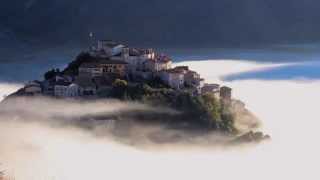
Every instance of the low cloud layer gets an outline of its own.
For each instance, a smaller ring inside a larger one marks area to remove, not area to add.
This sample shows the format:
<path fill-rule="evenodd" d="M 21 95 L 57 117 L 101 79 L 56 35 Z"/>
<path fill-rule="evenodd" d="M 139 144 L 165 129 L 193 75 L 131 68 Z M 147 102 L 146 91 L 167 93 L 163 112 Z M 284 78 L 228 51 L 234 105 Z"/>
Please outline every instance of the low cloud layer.
<path fill-rule="evenodd" d="M 0 142 L 4 145 L 0 147 L 0 161 L 3 169 L 9 178 L 25 180 L 34 179 L 88 179 L 92 178 L 99 179 L 104 179 L 110 177 L 116 177 L 116 172 L 125 171 L 130 171 L 129 167 L 124 167 L 120 164 L 130 165 L 135 168 L 133 163 L 142 160 L 146 160 L 152 157 L 151 152 L 160 154 L 167 151 L 176 152 L 187 150 L 194 151 L 193 149 L 214 147 L 217 149 L 214 145 L 223 145 L 229 138 L 216 134 L 212 134 L 204 136 L 199 136 L 186 132 L 167 129 L 161 126 L 152 126 L 137 124 L 130 124 L 130 129 L 110 127 L 110 122 L 121 119 L 112 119 L 118 116 L 126 116 L 126 118 L 135 118 L 134 114 L 144 112 L 167 114 L 173 114 L 180 113 L 171 109 L 160 107 L 152 107 L 137 103 L 126 103 L 115 100 L 86 102 L 74 100 L 62 100 L 43 98 L 16 98 L 1 104 L 0 115 Z M 103 121 L 99 121 L 87 119 L 83 123 L 79 122 L 84 117 L 89 116 L 104 116 Z M 105 174 L 105 168 L 111 169 L 115 168 L 115 171 Z M 121 173 L 122 178 L 129 178 L 126 173 Z M 147 162 L 144 162 L 143 169 L 147 169 Z"/>
<path fill-rule="evenodd" d="M 89 109 L 93 104 L 63 103 L 55 102 L 52 109 L 42 100 L 31 102 L 32 106 L 25 108 L 30 112 L 37 112 L 35 116 L 41 119 L 33 119 L 28 116 L 13 115 L 7 112 L 13 110 L 21 112 L 21 107 L 17 106 L 0 110 L 5 113 L 0 116 L 0 157 L 1 167 L 11 176 L 18 180 L 57 179 L 61 180 L 74 179 L 180 179 L 188 180 L 195 179 L 260 179 L 264 180 L 277 179 L 319 179 L 317 166 L 318 158 L 318 153 L 320 146 L 317 139 L 320 135 L 319 131 L 318 110 L 320 103 L 317 99 L 320 89 L 320 81 L 296 81 L 292 80 L 275 81 L 248 80 L 244 81 L 222 82 L 233 88 L 235 97 L 244 101 L 249 109 L 263 122 L 263 131 L 272 135 L 273 141 L 251 148 L 222 150 L 209 148 L 206 146 L 180 146 L 178 149 L 168 145 L 160 151 L 156 149 L 145 151 L 118 143 L 118 139 L 110 138 L 110 136 L 98 136 L 94 133 L 75 126 L 70 126 L 62 128 L 38 122 L 44 121 L 48 118 L 55 118 L 54 114 L 58 111 L 69 117 L 76 117 L 89 113 L 110 113 L 128 110 L 136 110 L 148 108 L 152 111 L 153 107 L 136 104 L 129 106 L 120 102 L 106 103 L 98 102 L 94 105 L 97 109 Z M 184 62 L 192 68 L 198 71 L 210 82 L 216 82 L 222 76 L 226 74 L 219 69 L 231 72 L 236 67 L 242 67 L 246 70 L 264 68 L 264 65 L 254 64 L 247 62 L 223 61 L 219 62 L 211 61 L 204 61 L 200 62 Z M 11 91 L 6 89 L 2 85 L 1 91 Z M 164 112 L 175 113 L 164 108 Z"/>
<path fill-rule="evenodd" d="M 139 103 L 131 102 L 126 103 L 116 100 L 102 100 L 92 101 L 88 102 L 79 100 L 62 100 L 42 97 L 34 98 L 30 98 L 27 97 L 23 98 L 14 98 L 2 104 L 0 112 L 5 113 L 22 113 L 29 114 L 34 116 L 38 116 L 50 118 L 57 116 L 68 118 L 79 118 L 84 116 L 95 115 L 106 115 L 119 114 L 132 111 L 150 111 L 156 113 L 178 113 L 168 108 L 160 107 L 156 108 Z"/>
<path fill-rule="evenodd" d="M 2 101 L 5 96 L 9 95 L 18 89 L 24 86 L 21 84 L 15 84 L 1 83 L 0 81 L 0 101 Z"/>

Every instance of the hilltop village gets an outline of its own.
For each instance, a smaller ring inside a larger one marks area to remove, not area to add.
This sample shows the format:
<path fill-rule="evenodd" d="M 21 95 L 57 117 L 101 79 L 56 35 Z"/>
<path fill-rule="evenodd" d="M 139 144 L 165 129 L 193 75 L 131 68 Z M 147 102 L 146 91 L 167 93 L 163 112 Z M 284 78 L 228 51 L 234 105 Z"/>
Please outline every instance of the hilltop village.
<path fill-rule="evenodd" d="M 33 81 L 28 83 L 23 89 L 23 95 L 40 95 L 53 96 L 59 98 L 74 98 L 81 97 L 94 98 L 100 93 L 108 90 L 116 82 L 123 80 L 129 85 L 133 85 L 140 82 L 153 81 L 178 91 L 184 91 L 196 96 L 208 93 L 213 93 L 217 99 L 221 98 L 227 101 L 231 101 L 231 88 L 224 86 L 222 87 L 218 84 L 206 84 L 205 81 L 198 72 L 193 71 L 187 66 L 179 66 L 173 67 L 172 63 L 172 59 L 168 56 L 157 52 L 152 49 L 143 49 L 133 48 L 108 40 L 100 40 L 94 45 L 90 47 L 88 51 L 81 53 L 75 61 L 69 64 L 69 66 L 63 71 L 56 69 L 47 72 L 44 76 L 44 81 Z"/>
<path fill-rule="evenodd" d="M 259 121 L 250 111 L 245 108 L 245 104 L 238 100 L 232 99 L 232 89 L 228 87 L 217 84 L 207 84 L 198 72 L 193 71 L 187 66 L 173 66 L 172 59 L 168 56 L 157 52 L 152 49 L 143 49 L 133 48 L 108 40 L 101 40 L 94 45 L 90 46 L 88 50 L 81 53 L 63 70 L 55 69 L 50 70 L 44 74 L 44 80 L 40 81 L 33 81 L 28 83 L 21 89 L 5 98 L 2 104 L 11 103 L 10 99 L 16 97 L 32 97 L 36 96 L 57 99 L 72 99 L 82 101 L 113 99 L 130 102 L 137 102 L 154 107 L 167 108 L 179 113 L 169 113 L 158 111 L 135 111 L 121 112 L 120 114 L 110 117 L 106 115 L 78 117 L 79 123 L 85 121 L 89 123 L 86 127 L 90 125 L 91 120 L 99 121 L 101 120 L 114 130 L 115 133 L 124 132 L 129 136 L 133 136 L 129 130 L 121 131 L 117 130 L 117 127 L 121 129 L 125 128 L 129 129 L 134 128 L 136 124 L 147 125 L 154 125 L 185 132 L 197 132 L 201 136 L 207 132 L 216 131 L 226 134 L 237 142 L 255 142 L 270 138 L 260 132 L 254 133 L 253 130 L 259 126 Z M 179 136 L 172 137 L 168 136 L 167 140 L 171 141 Z M 237 125 L 241 121 L 246 123 L 241 125 L 241 129 Z M 245 134 L 241 131 L 246 127 Z"/>

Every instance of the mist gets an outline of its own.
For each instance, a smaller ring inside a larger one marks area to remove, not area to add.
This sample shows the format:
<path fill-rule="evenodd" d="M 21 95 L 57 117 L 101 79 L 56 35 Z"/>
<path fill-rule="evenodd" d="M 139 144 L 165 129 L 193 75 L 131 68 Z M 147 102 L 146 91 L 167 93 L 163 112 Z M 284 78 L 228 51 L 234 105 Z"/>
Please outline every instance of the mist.
<path fill-rule="evenodd" d="M 234 97 L 245 102 L 247 106 L 263 123 L 261 130 L 271 135 L 273 140 L 255 146 L 231 148 L 213 148 L 202 143 L 195 146 L 184 145 L 179 147 L 166 144 L 164 148 L 156 148 L 140 149 L 131 144 L 120 143 L 112 136 L 96 136 L 97 129 L 89 130 L 76 126 L 53 126 L 49 123 L 38 123 L 46 120 L 54 119 L 57 112 L 61 112 L 69 118 L 88 113 L 107 113 L 111 114 L 131 110 L 148 109 L 153 111 L 153 107 L 146 107 L 140 104 L 126 104 L 116 101 L 111 101 L 106 104 L 96 102 L 83 105 L 75 103 L 55 102 L 49 101 L 49 105 L 43 105 L 48 101 L 39 100 L 31 102 L 32 106 L 25 108 L 18 106 L 10 106 L 6 109 L 1 109 L 1 112 L 18 112 L 22 110 L 32 112 L 32 116 L 9 115 L 5 113 L 0 116 L 0 143 L 0 157 L 1 167 L 9 176 L 18 180 L 33 179 L 127 179 L 261 179 L 319 179 L 317 165 L 319 161 L 318 154 L 320 147 L 317 138 L 320 134 L 318 130 L 319 124 L 317 110 L 320 104 L 317 98 L 320 91 L 320 81 L 312 79 L 268 80 L 251 78 L 239 80 L 227 81 L 222 78 L 229 75 L 247 72 L 272 70 L 290 64 L 253 63 L 255 62 L 225 60 L 215 61 L 208 60 L 180 62 L 197 71 L 210 82 L 218 82 L 228 85 L 234 89 Z M 1 84 L 1 94 L 6 94 L 18 88 L 19 85 Z M 164 108 L 163 111 L 170 113 L 176 113 Z M 91 106 L 98 107 L 97 109 L 87 107 Z M 95 127 L 101 127 L 100 123 Z"/>
<path fill-rule="evenodd" d="M 19 84 L 5 83 L 1 82 L 3 83 L 0 82 L 0 101 L 2 101 L 5 96 L 10 95 L 10 94 L 18 89 L 23 87 L 23 84 Z"/>

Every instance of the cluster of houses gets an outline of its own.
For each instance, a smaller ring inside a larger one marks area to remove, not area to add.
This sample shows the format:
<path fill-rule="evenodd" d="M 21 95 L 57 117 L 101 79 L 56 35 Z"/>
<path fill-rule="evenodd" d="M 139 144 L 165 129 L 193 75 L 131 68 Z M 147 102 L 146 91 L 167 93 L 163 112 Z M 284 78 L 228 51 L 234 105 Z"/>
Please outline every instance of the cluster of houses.
<path fill-rule="evenodd" d="M 72 76 L 57 74 L 55 77 L 43 82 L 35 81 L 30 83 L 25 86 L 25 92 L 33 94 L 41 94 L 52 95 L 58 97 L 68 97 L 91 96 L 96 95 L 99 90 L 109 88 L 115 78 L 128 79 L 133 82 L 137 80 L 149 80 L 156 77 L 161 79 L 166 84 L 172 88 L 178 90 L 190 90 L 194 95 L 198 95 L 210 92 L 213 92 L 218 98 L 231 99 L 231 89 L 227 87 L 221 87 L 217 84 L 206 84 L 204 79 L 197 72 L 190 70 L 188 66 L 181 66 L 173 67 L 171 58 L 165 55 L 156 53 L 153 49 L 143 49 L 131 48 L 115 42 L 107 40 L 99 40 L 96 46 L 91 46 L 89 52 L 90 58 L 79 66 L 77 76 Z"/>

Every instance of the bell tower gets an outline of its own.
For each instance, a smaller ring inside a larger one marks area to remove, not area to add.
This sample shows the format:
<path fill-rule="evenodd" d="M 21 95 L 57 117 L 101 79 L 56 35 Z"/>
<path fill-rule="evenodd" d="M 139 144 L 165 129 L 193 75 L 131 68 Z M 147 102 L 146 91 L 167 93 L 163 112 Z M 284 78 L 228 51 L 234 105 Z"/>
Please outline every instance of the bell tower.
<path fill-rule="evenodd" d="M 127 61 L 129 57 L 129 48 L 128 47 L 124 47 L 122 50 L 121 55 L 124 61 Z"/>
<path fill-rule="evenodd" d="M 88 36 L 89 40 L 89 50 L 91 51 L 96 50 L 94 37 L 94 33 L 93 32 L 89 32 L 89 38 Z"/>

